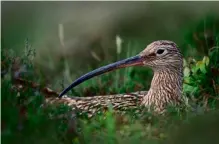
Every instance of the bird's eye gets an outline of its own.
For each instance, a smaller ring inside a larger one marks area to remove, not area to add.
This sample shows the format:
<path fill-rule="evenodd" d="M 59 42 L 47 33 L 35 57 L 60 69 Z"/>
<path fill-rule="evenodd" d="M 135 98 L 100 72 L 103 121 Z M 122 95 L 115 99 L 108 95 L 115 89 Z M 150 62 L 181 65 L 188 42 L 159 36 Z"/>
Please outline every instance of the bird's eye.
<path fill-rule="evenodd" d="M 163 54 L 165 50 L 163 49 L 158 49 L 156 53 L 159 54 Z"/>

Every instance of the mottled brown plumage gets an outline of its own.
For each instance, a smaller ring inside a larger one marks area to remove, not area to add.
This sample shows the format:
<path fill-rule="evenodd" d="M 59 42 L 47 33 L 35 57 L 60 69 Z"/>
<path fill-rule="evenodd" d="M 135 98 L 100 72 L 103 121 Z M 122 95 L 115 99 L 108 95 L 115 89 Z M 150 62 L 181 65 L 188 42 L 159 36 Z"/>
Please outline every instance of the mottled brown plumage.
<path fill-rule="evenodd" d="M 98 69 L 91 72 L 79 78 L 59 95 L 59 96 L 63 98 L 52 98 L 54 97 L 47 98 L 47 102 L 53 104 L 55 103 L 58 104 L 64 103 L 70 106 L 74 109 L 78 109 L 82 112 L 87 112 L 94 115 L 97 111 L 107 108 L 110 103 L 115 110 L 125 110 L 131 108 L 135 108 L 139 106 L 144 106 L 150 110 L 152 108 L 155 112 L 162 113 L 169 104 L 174 105 L 180 104 L 182 100 L 183 69 L 183 59 L 182 55 L 174 42 L 165 40 L 159 40 L 161 41 L 156 41 L 150 44 L 138 55 L 129 59 L 124 60 Z M 136 65 L 146 66 L 153 69 L 154 74 L 149 91 L 137 92 L 130 94 L 107 95 L 105 96 L 81 97 L 69 97 L 64 94 L 72 88 L 86 80 L 101 74 L 112 70 L 129 66 L 134 66 Z"/>
<path fill-rule="evenodd" d="M 88 116 L 92 116 L 99 111 L 104 111 L 110 107 L 108 106 L 112 106 L 113 109 L 117 111 L 122 111 L 124 112 L 129 109 L 135 109 L 141 105 L 142 99 L 145 95 L 148 92 L 146 91 L 140 91 L 138 92 L 127 94 L 107 95 L 103 96 L 83 97 L 71 97 L 65 96 L 62 98 L 61 99 L 59 98 L 50 97 L 46 98 L 46 103 L 51 104 L 65 104 L 72 108 L 72 109 L 81 113 L 86 113 L 90 115 Z"/>
<path fill-rule="evenodd" d="M 155 111 L 161 112 L 165 109 L 168 104 L 174 104 L 172 105 L 179 104 L 181 101 L 182 96 L 183 74 L 183 59 L 182 55 L 174 42 L 170 41 L 166 41 L 162 40 L 163 41 L 156 41 L 147 46 L 147 48 L 142 52 L 139 54 L 147 58 L 145 59 L 144 65 L 149 67 L 153 69 L 154 73 L 150 88 L 146 96 L 143 97 L 143 100 L 141 104 L 145 106 L 149 106 L 153 105 Z M 161 54 L 156 53 L 160 50 L 164 50 L 165 51 Z"/>

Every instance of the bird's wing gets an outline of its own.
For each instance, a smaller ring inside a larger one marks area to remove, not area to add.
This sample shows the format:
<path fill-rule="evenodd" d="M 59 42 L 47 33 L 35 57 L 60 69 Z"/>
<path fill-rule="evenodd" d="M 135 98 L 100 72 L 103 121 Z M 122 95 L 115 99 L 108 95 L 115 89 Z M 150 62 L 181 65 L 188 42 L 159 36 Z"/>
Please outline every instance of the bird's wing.
<path fill-rule="evenodd" d="M 128 109 L 137 108 L 142 100 L 143 96 L 147 95 L 147 91 L 140 91 L 127 94 L 120 94 L 110 95 L 98 96 L 80 97 L 68 96 L 66 95 L 61 98 L 58 98 L 59 93 L 56 92 L 47 87 L 43 87 L 36 83 L 19 78 L 16 79 L 17 84 L 19 84 L 24 87 L 30 87 L 38 90 L 42 93 L 45 98 L 45 104 L 49 104 L 56 105 L 64 104 L 67 105 L 73 109 L 71 110 L 78 110 L 81 112 L 85 112 L 89 113 L 93 115 L 99 111 L 108 109 L 109 106 L 113 106 L 111 107 L 115 110 L 121 111 L 124 111 Z"/>
<path fill-rule="evenodd" d="M 92 114 L 99 112 L 97 111 L 102 111 L 106 109 L 110 106 L 115 110 L 124 111 L 128 109 L 137 108 L 142 100 L 142 98 L 146 92 L 144 92 L 140 91 L 142 92 L 138 92 L 127 94 L 122 94 L 108 95 L 100 96 L 80 97 L 75 97 L 65 96 L 62 98 L 56 98 L 52 97 L 46 98 L 46 103 L 51 104 L 65 104 L 71 107 L 75 110 L 76 109 L 82 112 L 86 112 Z"/>

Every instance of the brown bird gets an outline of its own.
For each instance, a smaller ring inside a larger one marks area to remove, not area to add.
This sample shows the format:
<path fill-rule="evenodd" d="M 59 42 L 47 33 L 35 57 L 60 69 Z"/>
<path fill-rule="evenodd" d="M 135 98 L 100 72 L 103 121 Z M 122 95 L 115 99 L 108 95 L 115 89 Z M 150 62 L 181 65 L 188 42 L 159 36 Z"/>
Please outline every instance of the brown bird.
<path fill-rule="evenodd" d="M 182 95 L 183 73 L 183 57 L 177 46 L 174 42 L 166 40 L 160 40 L 151 43 L 139 54 L 130 58 L 119 61 L 99 68 L 88 73 L 82 76 L 73 82 L 69 87 L 64 90 L 59 94 L 59 98 L 48 98 L 46 102 L 53 103 L 64 103 L 70 106 L 74 109 L 78 109 L 82 111 L 87 113 L 94 114 L 103 108 L 103 109 L 107 108 L 110 103 L 115 110 L 125 110 L 131 108 L 136 108 L 140 106 L 144 106 L 150 110 L 152 109 L 156 112 L 160 113 L 164 112 L 168 105 L 179 105 L 182 101 Z M 153 70 L 154 74 L 149 91 L 142 91 L 136 92 L 129 94 L 122 94 L 101 96 L 85 97 L 69 97 L 65 95 L 70 89 L 87 80 L 95 76 L 117 69 L 122 68 L 128 67 L 131 66 L 145 66 L 149 67 Z"/>

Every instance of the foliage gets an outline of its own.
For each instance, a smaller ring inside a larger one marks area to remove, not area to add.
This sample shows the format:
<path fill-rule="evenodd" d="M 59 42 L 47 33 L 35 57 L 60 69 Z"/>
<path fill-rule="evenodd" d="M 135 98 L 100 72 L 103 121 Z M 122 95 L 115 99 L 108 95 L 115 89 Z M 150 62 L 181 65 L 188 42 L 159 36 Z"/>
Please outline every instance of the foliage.
<path fill-rule="evenodd" d="M 183 87 L 185 94 L 194 100 L 198 102 L 203 101 L 201 102 L 206 102 L 205 103 L 214 101 L 218 98 L 219 94 L 218 87 L 219 80 L 218 75 L 218 58 L 219 52 L 217 46 L 213 46 L 210 51 L 208 56 L 204 56 L 203 59 L 198 61 L 193 58 L 187 59 L 189 60 L 184 60 L 184 82 Z"/>

